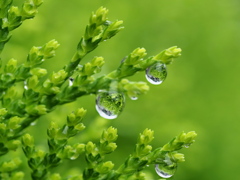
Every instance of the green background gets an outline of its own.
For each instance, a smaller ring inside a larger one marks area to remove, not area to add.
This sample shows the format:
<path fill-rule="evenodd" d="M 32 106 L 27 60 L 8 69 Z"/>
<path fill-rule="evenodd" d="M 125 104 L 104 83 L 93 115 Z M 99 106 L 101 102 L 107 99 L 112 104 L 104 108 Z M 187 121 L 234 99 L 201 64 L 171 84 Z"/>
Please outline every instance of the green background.
<path fill-rule="evenodd" d="M 39 10 L 39 13 L 34 20 L 27 21 L 18 29 L 13 32 L 13 36 L 3 52 L 3 59 L 15 58 L 23 63 L 29 50 L 34 45 L 42 45 L 52 39 L 58 40 L 61 45 L 57 51 L 57 56 L 45 63 L 43 67 L 56 71 L 69 61 L 76 50 L 76 46 L 85 29 L 90 13 L 101 6 L 107 7 L 109 11 L 109 20 L 119 19 L 124 21 L 125 29 L 112 39 L 103 43 L 93 52 L 86 57 L 83 62 L 86 62 L 95 56 L 104 56 L 106 63 L 101 74 L 108 73 L 117 67 L 122 58 L 138 47 L 144 47 L 150 56 L 156 54 L 162 50 L 175 45 L 182 48 L 183 52 L 181 57 L 168 67 L 168 76 L 165 82 L 158 86 L 150 85 L 150 90 L 146 95 L 140 96 L 136 102 L 126 98 L 126 106 L 120 117 L 112 121 L 105 120 L 108 124 L 118 128 L 119 136 L 117 143 L 118 148 L 112 157 L 117 167 L 133 150 L 138 134 L 146 128 L 155 130 L 154 147 L 161 146 L 183 131 L 195 130 L 198 134 L 196 141 L 189 149 L 182 150 L 186 157 L 186 162 L 180 164 L 176 174 L 172 179 L 182 180 L 239 179 L 239 163 L 240 155 L 239 151 L 240 117 L 239 105 L 240 95 L 239 67 L 240 37 L 239 33 L 240 27 L 240 0 L 214 0 L 210 1 L 204 0 L 124 0 L 120 1 L 114 0 L 93 0 L 89 1 L 71 0 L 46 0 Z M 95 129 L 91 123 L 98 115 L 95 109 L 95 96 L 88 96 L 79 99 L 74 103 L 57 108 L 55 112 L 40 119 L 38 126 L 28 129 L 37 135 L 45 136 L 46 128 L 51 120 L 59 121 L 67 114 L 78 107 L 85 107 L 88 111 L 85 121 L 91 129 Z M 139 73 L 130 80 L 145 81 L 144 73 Z M 100 131 L 92 131 L 97 138 Z M 152 179 L 158 179 L 158 176 L 153 173 Z M 37 143 L 46 143 L 37 138 Z M 75 165 L 81 164 L 80 159 Z M 152 167 L 147 170 L 154 172 Z"/>

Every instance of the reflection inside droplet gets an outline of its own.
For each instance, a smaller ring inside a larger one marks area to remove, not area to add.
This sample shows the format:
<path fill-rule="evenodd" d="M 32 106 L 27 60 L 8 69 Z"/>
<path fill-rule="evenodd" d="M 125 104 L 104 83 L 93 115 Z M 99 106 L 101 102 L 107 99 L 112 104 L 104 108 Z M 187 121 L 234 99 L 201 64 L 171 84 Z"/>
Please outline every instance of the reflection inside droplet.
<path fill-rule="evenodd" d="M 100 116 L 107 119 L 114 119 L 118 117 L 118 116 L 122 111 L 124 107 L 125 102 L 125 98 L 123 94 L 115 91 L 109 91 L 111 92 L 105 91 L 100 91 L 97 93 L 96 100 L 96 109 Z"/>
<path fill-rule="evenodd" d="M 151 84 L 158 85 L 160 84 L 166 79 L 167 75 L 167 69 L 165 64 L 158 62 L 154 64 L 146 69 L 146 78 Z"/>
<path fill-rule="evenodd" d="M 169 178 L 173 176 L 174 173 L 170 173 L 170 171 L 168 172 L 165 170 L 161 169 L 159 164 L 155 164 L 155 170 L 157 174 L 161 177 L 165 178 Z"/>

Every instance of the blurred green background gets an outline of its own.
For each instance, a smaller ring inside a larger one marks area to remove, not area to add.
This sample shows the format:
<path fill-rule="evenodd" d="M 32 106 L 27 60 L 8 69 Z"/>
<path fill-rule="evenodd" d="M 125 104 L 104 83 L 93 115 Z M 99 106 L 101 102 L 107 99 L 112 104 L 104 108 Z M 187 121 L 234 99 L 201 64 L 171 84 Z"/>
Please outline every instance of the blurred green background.
<path fill-rule="evenodd" d="M 151 90 L 136 101 L 127 100 L 125 108 L 120 117 L 107 123 L 119 129 L 118 148 L 112 157 L 117 167 L 133 150 L 138 134 L 146 128 L 152 128 L 155 132 L 154 147 L 159 147 L 181 132 L 195 130 L 198 134 L 196 142 L 188 149 L 182 151 L 186 157 L 186 162 L 179 165 L 176 175 L 171 179 L 184 180 L 240 179 L 239 171 L 240 145 L 240 114 L 239 107 L 240 95 L 239 90 L 240 86 L 239 75 L 240 61 L 240 49 L 239 45 L 240 39 L 240 0 L 214 0 L 210 1 L 204 0 L 200 1 L 194 0 L 124 0 L 120 1 L 114 0 L 93 0 L 89 1 L 71 0 L 67 1 L 63 0 L 46 0 L 39 10 L 37 17 L 24 23 L 21 27 L 13 32 L 13 36 L 3 52 L 3 59 L 16 58 L 23 63 L 30 48 L 34 45 L 41 45 L 52 39 L 58 40 L 61 45 L 57 52 L 57 56 L 45 63 L 43 67 L 56 71 L 69 61 L 76 49 L 77 44 L 84 31 L 90 13 L 102 5 L 109 8 L 109 20 L 120 19 L 124 21 L 125 29 L 112 39 L 103 43 L 93 52 L 86 57 L 83 62 L 87 62 L 94 56 L 104 56 L 106 63 L 101 74 L 108 73 L 117 67 L 122 58 L 138 47 L 145 47 L 149 55 L 154 55 L 166 48 L 176 45 L 182 48 L 183 52 L 181 57 L 177 59 L 168 69 L 168 76 L 165 82 L 158 86 L 150 85 Z M 90 122 L 98 116 L 95 110 L 95 96 L 86 96 L 73 103 L 57 108 L 55 113 L 43 117 L 36 128 L 28 129 L 43 137 L 50 120 L 59 120 L 77 107 L 84 107 L 89 111 L 84 121 L 91 126 Z M 144 73 L 139 73 L 130 80 L 145 81 Z M 158 176 L 153 173 L 152 179 L 158 179 Z M 153 172 L 153 167 L 149 167 L 149 171 Z M 55 114 L 62 115 L 56 118 Z M 16 4 L 21 3 L 17 0 Z"/>

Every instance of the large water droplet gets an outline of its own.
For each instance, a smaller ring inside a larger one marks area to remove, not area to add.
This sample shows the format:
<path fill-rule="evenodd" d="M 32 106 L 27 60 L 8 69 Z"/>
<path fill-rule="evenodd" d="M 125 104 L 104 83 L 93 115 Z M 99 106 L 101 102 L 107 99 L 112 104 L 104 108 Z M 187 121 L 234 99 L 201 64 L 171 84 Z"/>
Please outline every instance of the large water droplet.
<path fill-rule="evenodd" d="M 173 169 L 169 169 L 165 167 L 164 166 L 159 164 L 155 164 L 155 170 L 158 175 L 163 178 L 169 178 L 173 176 L 175 172 L 175 168 Z"/>
<path fill-rule="evenodd" d="M 167 69 L 165 64 L 158 62 L 154 64 L 146 69 L 146 78 L 151 84 L 158 85 L 160 84 L 166 79 L 167 75 Z"/>
<path fill-rule="evenodd" d="M 108 119 L 113 119 L 117 118 L 119 114 L 120 114 L 124 107 L 125 102 L 125 98 L 123 94 L 116 91 L 106 91 L 102 90 L 97 93 L 96 102 L 96 109 L 101 117 Z"/>

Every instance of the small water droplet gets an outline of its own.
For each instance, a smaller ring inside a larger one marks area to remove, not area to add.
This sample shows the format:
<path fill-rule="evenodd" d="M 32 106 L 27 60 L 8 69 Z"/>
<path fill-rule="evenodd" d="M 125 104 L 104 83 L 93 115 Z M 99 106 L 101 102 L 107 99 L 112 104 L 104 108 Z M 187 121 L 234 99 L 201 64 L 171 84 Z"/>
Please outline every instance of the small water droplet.
<path fill-rule="evenodd" d="M 166 79 L 167 75 L 167 69 L 165 64 L 158 62 L 154 64 L 146 69 L 146 78 L 151 84 L 158 85 L 160 84 Z"/>
<path fill-rule="evenodd" d="M 131 100 L 137 100 L 139 98 L 137 97 L 130 97 Z"/>
<path fill-rule="evenodd" d="M 74 79 L 70 77 L 69 80 L 69 86 L 72 86 L 73 84 Z"/>
<path fill-rule="evenodd" d="M 188 144 L 184 144 L 183 147 L 188 148 L 189 148 L 191 144 L 189 142 Z"/>
<path fill-rule="evenodd" d="M 36 121 L 35 121 L 31 123 L 30 122 L 30 126 L 35 126 L 36 125 Z"/>
<path fill-rule="evenodd" d="M 120 113 L 121 113 L 124 107 L 125 102 L 125 98 L 123 94 L 116 91 L 109 91 L 101 90 L 97 93 L 96 100 L 96 109 L 100 116 L 107 119 L 113 119 L 117 118 Z"/>
<path fill-rule="evenodd" d="M 27 90 L 28 90 L 27 81 L 24 81 L 24 89 Z"/>
<path fill-rule="evenodd" d="M 124 63 L 127 58 L 127 56 L 125 57 L 121 60 L 121 64 Z"/>
<path fill-rule="evenodd" d="M 158 175 L 163 178 L 169 178 L 173 176 L 175 172 L 175 169 L 171 170 L 166 169 L 163 167 L 159 167 L 162 165 L 158 164 L 155 164 L 155 170 Z"/>

